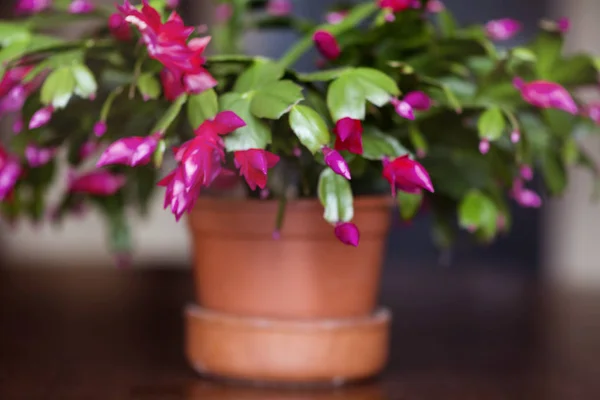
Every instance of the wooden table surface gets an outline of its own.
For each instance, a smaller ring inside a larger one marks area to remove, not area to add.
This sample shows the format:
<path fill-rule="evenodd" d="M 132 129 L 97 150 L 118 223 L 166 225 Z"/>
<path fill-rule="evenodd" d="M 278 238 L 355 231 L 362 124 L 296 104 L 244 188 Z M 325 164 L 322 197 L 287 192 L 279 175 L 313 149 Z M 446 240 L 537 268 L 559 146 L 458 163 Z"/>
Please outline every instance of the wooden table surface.
<path fill-rule="evenodd" d="M 0 270 L 0 399 L 110 400 L 114 399 L 305 400 L 350 399 L 373 400 L 448 400 L 457 399 L 600 400 L 600 298 L 591 294 L 556 294 L 516 275 L 493 273 L 485 270 L 420 272 L 398 271 L 395 277 L 384 281 L 382 299 L 394 312 L 392 352 L 389 367 L 379 380 L 342 389 L 294 392 L 232 386 L 201 380 L 187 366 L 182 353 L 182 307 L 193 297 L 189 271 L 144 271 L 82 270 Z"/>

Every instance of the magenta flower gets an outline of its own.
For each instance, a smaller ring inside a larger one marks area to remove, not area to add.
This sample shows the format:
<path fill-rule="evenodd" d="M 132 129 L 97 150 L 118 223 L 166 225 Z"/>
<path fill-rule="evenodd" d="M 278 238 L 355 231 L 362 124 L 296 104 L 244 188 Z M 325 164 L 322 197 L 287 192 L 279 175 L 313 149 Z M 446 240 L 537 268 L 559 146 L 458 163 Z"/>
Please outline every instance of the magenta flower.
<path fill-rule="evenodd" d="M 234 9 L 233 11 L 233 7 L 229 4 L 225 3 L 220 3 L 215 9 L 215 18 L 216 22 L 221 23 L 221 24 L 226 23 L 230 20 L 233 15 Z"/>
<path fill-rule="evenodd" d="M 174 101 L 185 92 L 185 88 L 184 88 L 181 75 L 174 73 L 170 70 L 165 68 L 160 73 L 160 78 L 165 98 L 170 101 Z"/>
<path fill-rule="evenodd" d="M 499 41 L 503 41 L 508 40 L 515 36 L 521 29 L 521 23 L 516 20 L 508 18 L 493 20 L 488 22 L 485 26 L 485 29 L 488 37 L 493 40 Z"/>
<path fill-rule="evenodd" d="M 101 120 L 101 121 L 96 122 L 96 123 L 93 128 L 93 132 L 96 137 L 101 137 L 105 134 L 107 130 L 107 126 L 106 122 Z"/>
<path fill-rule="evenodd" d="M 327 13 L 325 17 L 327 23 L 333 25 L 339 24 L 340 23 L 345 19 L 348 14 L 348 11 L 334 11 Z"/>
<path fill-rule="evenodd" d="M 341 55 L 341 50 L 339 46 L 335 37 L 330 33 L 326 31 L 322 30 L 317 30 L 313 36 L 313 40 L 317 49 L 323 57 L 331 61 L 336 59 Z"/>
<path fill-rule="evenodd" d="M 240 175 L 244 177 L 249 187 L 254 191 L 258 187 L 262 189 L 266 188 L 268 169 L 273 168 L 279 161 L 281 157 L 262 149 L 248 149 L 250 150 L 236 151 L 234 153 L 234 161 L 235 165 L 240 171 Z"/>
<path fill-rule="evenodd" d="M 479 145 L 479 149 L 480 153 L 484 155 L 488 153 L 490 149 L 490 143 L 488 139 L 484 138 L 485 139 L 481 139 Z"/>
<path fill-rule="evenodd" d="M 147 0 L 143 0 L 142 10 L 140 11 L 129 2 L 129 0 L 125 0 L 124 4 L 117 7 L 125 18 L 125 21 L 136 26 L 142 35 L 142 39 L 146 45 L 149 56 L 154 59 L 160 62 L 166 67 L 174 71 L 192 71 L 194 68 L 194 60 L 195 54 L 187 45 L 187 40 L 193 31 L 193 27 L 185 27 L 181 17 L 174 11 L 165 23 L 161 22 L 160 14 L 153 8 L 149 5 Z"/>
<path fill-rule="evenodd" d="M 52 4 L 52 0 L 18 0 L 15 9 L 16 13 L 21 14 L 31 14 L 40 12 L 50 8 Z"/>
<path fill-rule="evenodd" d="M 383 159 L 383 176 L 390 184 L 392 188 L 392 193 L 395 197 L 396 190 L 400 190 L 409 193 L 418 193 L 423 189 L 433 193 L 434 189 L 429 175 L 425 168 L 418 162 L 411 159 L 406 155 L 390 161 L 386 158 Z"/>
<path fill-rule="evenodd" d="M 330 167 L 335 173 L 349 180 L 351 179 L 350 171 L 348 165 L 346 161 L 337 151 L 330 148 L 326 146 L 322 147 L 322 151 L 326 165 Z"/>
<path fill-rule="evenodd" d="M 394 105 L 396 113 L 403 118 L 410 120 L 414 120 L 415 118 L 413 107 L 407 102 L 403 100 L 393 99 L 392 98 L 391 103 Z"/>
<path fill-rule="evenodd" d="M 427 4 L 427 11 L 431 13 L 437 13 L 441 12 L 445 10 L 445 6 L 442 1 L 438 0 L 429 0 Z"/>
<path fill-rule="evenodd" d="M 148 164 L 151 160 L 153 154 L 157 147 L 160 136 L 159 134 L 154 134 L 147 137 L 129 137 L 118 140 L 113 143 L 104 151 L 96 165 L 99 168 L 108 165 L 119 164 L 133 167 Z"/>
<path fill-rule="evenodd" d="M 199 186 L 187 186 L 184 181 L 181 168 L 177 168 L 158 183 L 158 186 L 165 187 L 165 192 L 164 209 L 170 207 L 172 212 L 175 216 L 178 222 L 183 215 L 183 214 L 192 210 L 200 191 Z"/>
<path fill-rule="evenodd" d="M 125 19 L 122 15 L 118 13 L 114 13 L 109 17 L 108 24 L 109 29 L 112 35 L 118 40 L 123 41 L 127 41 L 131 40 L 132 36 L 131 28 L 125 20 Z"/>
<path fill-rule="evenodd" d="M 52 106 L 47 106 L 40 109 L 34 113 L 29 123 L 29 130 L 36 129 L 45 125 L 51 120 L 54 109 Z"/>
<path fill-rule="evenodd" d="M 413 0 L 378 0 L 378 6 L 383 9 L 392 13 L 397 13 L 413 7 L 412 6 Z"/>
<path fill-rule="evenodd" d="M 520 78 L 516 78 L 513 83 L 521 92 L 523 99 L 534 106 L 541 108 L 552 108 L 561 110 L 574 115 L 578 114 L 578 107 L 568 91 L 563 87 L 556 83 L 544 81 L 535 81 L 528 83 L 523 82 Z"/>
<path fill-rule="evenodd" d="M 10 197 L 17 182 L 22 173 L 22 169 L 18 158 L 10 154 L 0 145 L 0 201 L 4 201 Z"/>
<path fill-rule="evenodd" d="M 82 14 L 89 13 L 93 11 L 94 11 L 94 5 L 88 0 L 73 0 L 70 4 L 68 10 L 70 13 L 75 14 Z"/>
<path fill-rule="evenodd" d="M 39 79 L 35 79 L 28 83 L 23 83 L 23 80 L 34 67 L 28 66 L 27 67 L 19 66 L 7 70 L 0 81 L 0 116 L 7 113 L 17 112 L 21 110 L 28 96 L 37 89 L 41 82 Z"/>
<path fill-rule="evenodd" d="M 523 179 L 527 181 L 531 181 L 533 178 L 533 169 L 528 165 L 522 165 L 520 168 L 520 174 Z"/>
<path fill-rule="evenodd" d="M 512 131 L 510 136 L 511 142 L 516 144 L 517 143 L 519 142 L 521 137 L 521 133 L 517 130 L 513 130 L 515 131 Z"/>
<path fill-rule="evenodd" d="M 363 152 L 362 137 L 363 129 L 361 121 L 346 117 L 336 122 L 334 130 L 336 137 L 334 148 L 339 151 L 346 150 L 352 153 L 361 155 Z"/>
<path fill-rule="evenodd" d="M 360 237 L 360 233 L 358 228 L 355 224 L 348 222 L 341 222 L 335 225 L 334 232 L 336 236 L 343 244 L 355 247 L 359 246 Z"/>
<path fill-rule="evenodd" d="M 121 189 L 126 184 L 126 178 L 124 175 L 114 174 L 104 170 L 99 170 L 78 176 L 75 176 L 72 172 L 69 178 L 69 191 L 73 193 L 82 193 L 99 196 L 109 196 L 113 195 Z"/>
<path fill-rule="evenodd" d="M 171 9 L 176 9 L 179 5 L 180 0 L 166 0 L 166 6 Z"/>
<path fill-rule="evenodd" d="M 587 105 L 584 111 L 584 115 L 586 115 L 594 122 L 598 125 L 600 125 L 600 103 L 593 103 Z"/>
<path fill-rule="evenodd" d="M 513 185 L 511 192 L 512 197 L 514 198 L 517 203 L 523 207 L 530 208 L 538 208 L 542 206 L 542 201 L 539 195 L 533 191 L 529 189 L 524 188 L 522 183 L 520 180 L 516 180 Z"/>
<path fill-rule="evenodd" d="M 36 146 L 32 144 L 27 144 L 25 151 L 25 157 L 29 165 L 33 168 L 39 167 L 44 165 L 48 163 L 52 159 L 56 153 L 56 149 L 52 148 L 41 148 Z"/>
<path fill-rule="evenodd" d="M 415 91 L 407 93 L 404 97 L 403 100 L 411 106 L 413 110 L 422 111 L 426 111 L 430 109 L 432 103 L 430 97 L 425 93 L 421 91 Z"/>
<path fill-rule="evenodd" d="M 556 22 L 558 30 L 562 33 L 565 34 L 570 30 L 570 26 L 571 26 L 569 18 L 565 17 L 562 17 Z"/>
<path fill-rule="evenodd" d="M 267 4 L 266 10 L 269 15 L 274 16 L 280 17 L 287 16 L 292 13 L 293 8 L 292 4 L 290 0 L 269 0 Z"/>
<path fill-rule="evenodd" d="M 24 123 L 22 117 L 20 116 L 16 118 L 13 123 L 12 128 L 14 134 L 18 134 L 22 131 L 24 127 Z"/>

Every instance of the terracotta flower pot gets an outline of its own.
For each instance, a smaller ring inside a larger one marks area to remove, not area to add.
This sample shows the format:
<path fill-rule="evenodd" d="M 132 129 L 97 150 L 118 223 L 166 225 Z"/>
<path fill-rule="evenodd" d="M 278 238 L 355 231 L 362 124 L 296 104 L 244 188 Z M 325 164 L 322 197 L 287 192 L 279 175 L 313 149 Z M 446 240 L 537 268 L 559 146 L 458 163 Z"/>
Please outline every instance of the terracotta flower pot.
<path fill-rule="evenodd" d="M 187 355 L 194 367 L 201 372 L 239 379 L 285 382 L 313 382 L 360 379 L 378 372 L 384 365 L 387 347 L 388 312 L 376 310 L 381 264 L 390 223 L 390 199 L 385 197 L 365 197 L 355 199 L 355 222 L 361 230 L 360 246 L 356 248 L 343 245 L 335 237 L 332 226 L 322 220 L 323 208 L 317 200 L 303 200 L 291 202 L 287 205 L 284 223 L 278 241 L 273 238 L 278 203 L 272 201 L 201 198 L 188 219 L 192 237 L 197 305 L 187 309 Z M 340 338 L 348 344 L 340 347 L 334 345 Z M 357 357 L 356 346 L 364 350 Z"/>

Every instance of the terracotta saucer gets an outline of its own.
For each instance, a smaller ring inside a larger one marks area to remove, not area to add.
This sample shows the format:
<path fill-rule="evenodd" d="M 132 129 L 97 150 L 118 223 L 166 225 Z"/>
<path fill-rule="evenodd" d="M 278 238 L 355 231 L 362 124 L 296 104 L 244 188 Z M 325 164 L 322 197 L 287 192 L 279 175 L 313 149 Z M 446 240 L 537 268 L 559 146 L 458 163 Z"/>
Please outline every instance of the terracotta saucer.
<path fill-rule="evenodd" d="M 382 308 L 366 318 L 307 320 L 285 320 L 235 316 L 210 311 L 195 305 L 186 307 L 186 355 L 191 366 L 200 374 L 209 376 L 249 382 L 271 384 L 325 384 L 336 385 L 368 378 L 378 374 L 384 367 L 388 353 L 389 327 L 391 316 L 388 310 Z"/>

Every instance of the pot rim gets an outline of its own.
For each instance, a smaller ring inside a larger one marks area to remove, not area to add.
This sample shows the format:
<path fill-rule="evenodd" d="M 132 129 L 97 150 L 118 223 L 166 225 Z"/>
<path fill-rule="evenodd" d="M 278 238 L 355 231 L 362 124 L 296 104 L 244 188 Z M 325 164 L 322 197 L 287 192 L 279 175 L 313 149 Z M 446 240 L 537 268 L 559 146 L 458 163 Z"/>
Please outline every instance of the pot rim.
<path fill-rule="evenodd" d="M 226 209 L 231 211 L 231 207 L 237 207 L 243 203 L 245 208 L 250 208 L 255 212 L 267 212 L 271 213 L 274 207 L 278 207 L 279 200 L 263 200 L 252 198 L 225 198 L 205 196 L 200 196 L 197 201 L 193 211 L 197 211 L 201 209 L 205 210 L 209 208 L 213 210 L 221 210 Z M 354 207 L 361 209 L 373 209 L 388 208 L 392 207 L 394 203 L 394 199 L 388 195 L 366 195 L 364 196 L 356 196 L 354 199 Z M 306 199 L 306 198 L 290 200 L 286 206 L 289 209 L 302 210 L 323 209 L 319 199 L 315 198 Z"/>

